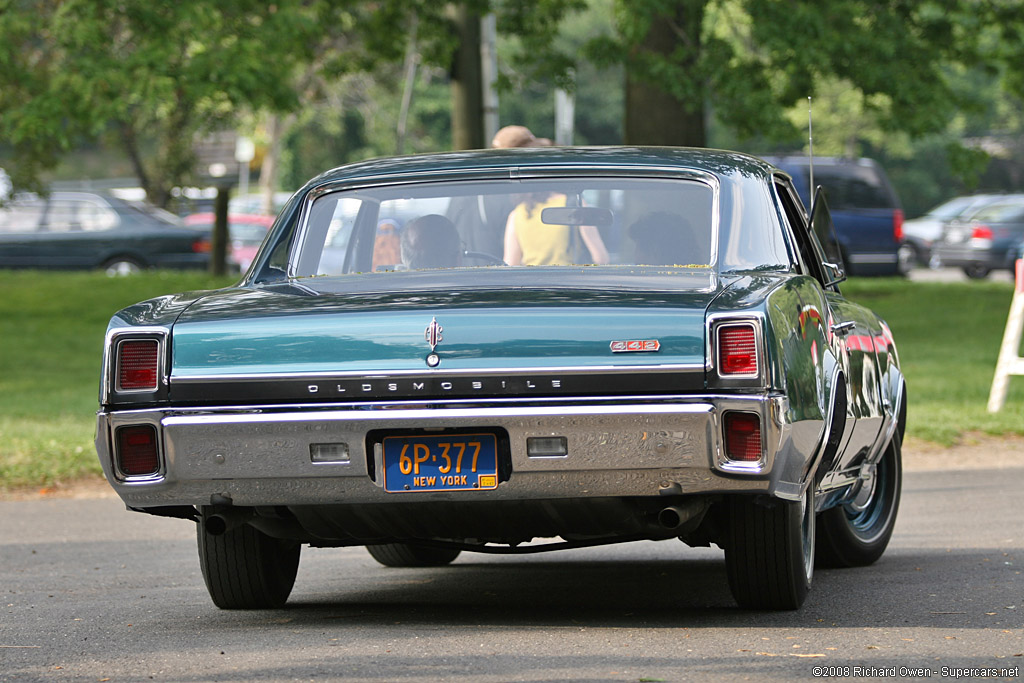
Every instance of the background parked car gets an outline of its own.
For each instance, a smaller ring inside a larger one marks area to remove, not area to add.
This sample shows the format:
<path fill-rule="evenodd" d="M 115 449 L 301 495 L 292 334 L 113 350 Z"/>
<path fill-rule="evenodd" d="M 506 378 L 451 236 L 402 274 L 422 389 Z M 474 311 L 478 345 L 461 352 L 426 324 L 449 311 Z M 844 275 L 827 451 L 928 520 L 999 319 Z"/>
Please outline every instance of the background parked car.
<path fill-rule="evenodd" d="M 848 271 L 851 275 L 888 275 L 905 274 L 913 266 L 912 253 L 907 250 L 899 251 L 903 240 L 903 211 L 898 197 L 883 170 L 875 161 L 867 158 L 853 159 L 823 157 L 813 159 L 813 184 L 825 187 L 829 206 Z M 811 207 L 808 157 L 789 156 L 766 159 L 791 176 L 805 207 Z"/>
<path fill-rule="evenodd" d="M 965 220 L 984 206 L 1000 200 L 1007 195 L 998 194 L 975 194 L 955 197 L 935 207 L 920 217 L 905 221 L 903 227 L 905 244 L 913 251 L 914 259 L 921 264 L 929 264 L 931 260 L 933 245 L 940 238 L 945 225 L 955 220 Z"/>
<path fill-rule="evenodd" d="M 251 263 L 274 221 L 273 217 L 264 215 L 244 214 L 228 214 L 229 243 L 229 261 L 238 266 L 241 271 L 246 271 Z M 215 217 L 214 213 L 199 213 L 187 216 L 184 220 L 184 224 L 188 227 L 202 231 L 206 234 L 211 234 Z"/>
<path fill-rule="evenodd" d="M 256 193 L 251 193 L 245 195 L 232 197 L 229 201 L 229 212 L 232 213 L 254 215 L 263 215 L 263 195 Z M 284 191 L 278 191 L 273 193 L 272 202 L 270 209 L 270 213 L 276 216 L 290 198 L 292 193 Z"/>
<path fill-rule="evenodd" d="M 935 255 L 943 266 L 960 267 L 969 278 L 985 278 L 994 269 L 1008 268 L 1013 273 L 1014 263 L 1024 238 L 1024 195 L 1011 195 L 984 207 L 972 215 L 969 221 L 955 221 L 947 224 L 935 248 Z"/>
<path fill-rule="evenodd" d="M 16 196 L 0 209 L 0 267 L 82 269 L 103 268 L 110 274 L 126 274 L 150 267 L 169 268 L 204 268 L 208 266 L 210 245 L 208 234 L 184 227 L 172 214 L 142 203 L 125 201 L 108 194 L 95 192 L 53 192 L 45 197 L 28 194 Z"/>

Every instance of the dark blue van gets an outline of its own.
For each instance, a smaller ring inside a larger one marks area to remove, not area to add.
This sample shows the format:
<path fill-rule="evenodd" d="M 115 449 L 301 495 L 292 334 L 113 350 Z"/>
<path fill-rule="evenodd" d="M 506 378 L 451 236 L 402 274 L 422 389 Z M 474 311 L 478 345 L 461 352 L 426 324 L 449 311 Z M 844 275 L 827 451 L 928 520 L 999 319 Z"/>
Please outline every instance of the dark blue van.
<path fill-rule="evenodd" d="M 815 186 L 823 186 L 849 274 L 860 276 L 887 275 L 905 275 L 913 265 L 912 253 L 900 249 L 903 239 L 902 228 L 904 216 L 899 199 L 880 165 L 873 160 L 865 158 L 855 159 L 822 157 L 813 159 L 813 179 Z M 809 161 L 807 157 L 766 157 L 765 159 L 791 176 L 805 206 L 810 210 L 810 194 Z"/>

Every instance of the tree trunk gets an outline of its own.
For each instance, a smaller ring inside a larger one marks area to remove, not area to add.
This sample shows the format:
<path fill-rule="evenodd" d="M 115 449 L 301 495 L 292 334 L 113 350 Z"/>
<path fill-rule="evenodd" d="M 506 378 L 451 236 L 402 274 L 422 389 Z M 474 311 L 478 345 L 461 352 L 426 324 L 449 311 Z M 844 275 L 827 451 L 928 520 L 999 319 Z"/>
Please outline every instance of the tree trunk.
<path fill-rule="evenodd" d="M 701 30 L 706 0 L 676 0 L 670 10 L 653 16 L 642 43 L 632 46 L 627 64 L 625 103 L 624 142 L 631 145 L 706 146 L 704 89 L 698 71 L 701 46 Z M 664 73 L 680 73 L 680 83 L 666 83 Z M 652 62 L 669 63 L 670 69 L 648 69 Z"/>
<path fill-rule="evenodd" d="M 290 129 L 296 118 L 295 114 L 288 114 L 283 117 L 278 114 L 272 114 L 267 117 L 266 124 L 267 135 L 269 139 L 268 148 L 262 160 L 258 186 L 260 195 L 260 212 L 270 216 L 276 213 L 274 203 L 274 194 L 278 187 L 278 179 L 284 135 Z"/>
<path fill-rule="evenodd" d="M 229 237 L 228 222 L 230 186 L 222 185 L 217 188 L 214 210 L 214 224 L 211 237 L 211 250 L 210 273 L 215 276 L 221 276 L 227 273 L 227 253 Z"/>
<path fill-rule="evenodd" d="M 453 59 L 452 72 L 452 149 L 479 149 L 485 147 L 484 135 L 480 15 L 461 5 L 448 7 L 453 25 L 459 39 L 459 46 Z"/>

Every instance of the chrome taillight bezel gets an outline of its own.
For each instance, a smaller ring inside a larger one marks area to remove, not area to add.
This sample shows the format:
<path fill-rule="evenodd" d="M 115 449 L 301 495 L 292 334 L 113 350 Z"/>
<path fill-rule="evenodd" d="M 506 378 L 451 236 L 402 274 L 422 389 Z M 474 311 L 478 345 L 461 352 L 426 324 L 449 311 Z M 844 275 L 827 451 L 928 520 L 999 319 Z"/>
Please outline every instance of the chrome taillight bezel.
<path fill-rule="evenodd" d="M 158 400 L 166 396 L 168 381 L 168 345 L 169 331 L 166 327 L 144 327 L 116 328 L 108 331 L 105 341 L 100 401 L 104 405 L 120 402 L 134 402 Z M 124 343 L 133 341 L 154 341 L 157 345 L 157 365 L 155 386 L 143 388 L 124 388 L 120 386 L 119 378 L 120 372 L 120 351 Z"/>
<path fill-rule="evenodd" d="M 127 410 L 110 414 L 106 427 L 106 432 L 103 437 L 106 443 L 106 459 L 109 463 L 109 472 L 117 481 L 125 483 L 142 483 L 160 481 L 167 475 L 167 459 L 164 439 L 165 437 L 161 417 L 151 411 L 140 411 Z M 121 430 L 144 426 L 151 427 L 155 433 L 155 445 L 158 466 L 154 471 L 140 474 L 127 473 L 121 468 L 119 436 Z"/>

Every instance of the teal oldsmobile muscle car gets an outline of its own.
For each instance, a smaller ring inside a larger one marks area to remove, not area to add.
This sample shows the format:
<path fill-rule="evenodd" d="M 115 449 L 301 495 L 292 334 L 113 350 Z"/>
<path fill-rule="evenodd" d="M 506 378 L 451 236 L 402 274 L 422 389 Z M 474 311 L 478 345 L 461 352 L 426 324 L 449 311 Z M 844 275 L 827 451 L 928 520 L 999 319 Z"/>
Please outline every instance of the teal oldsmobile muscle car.
<path fill-rule="evenodd" d="M 524 553 L 646 539 L 723 547 L 730 588 L 741 607 L 798 609 L 808 592 L 814 565 L 865 566 L 881 556 L 893 530 L 901 487 L 900 447 L 907 409 L 904 382 L 890 330 L 875 314 L 841 297 L 828 208 L 820 198 L 808 217 L 788 177 L 759 159 L 724 151 L 643 148 L 548 148 L 452 153 L 370 161 L 334 169 L 309 182 L 284 208 L 249 271 L 235 288 L 159 297 L 116 313 L 107 331 L 96 444 L 107 479 L 131 510 L 196 520 L 202 572 L 214 604 L 226 609 L 280 606 L 292 590 L 302 546 L 364 546 L 385 566 L 435 566 L 450 563 L 462 551 Z"/>

